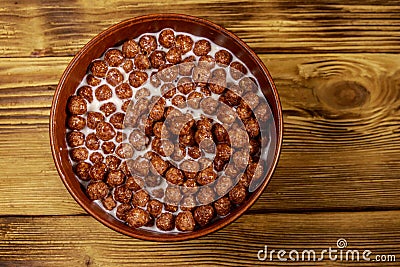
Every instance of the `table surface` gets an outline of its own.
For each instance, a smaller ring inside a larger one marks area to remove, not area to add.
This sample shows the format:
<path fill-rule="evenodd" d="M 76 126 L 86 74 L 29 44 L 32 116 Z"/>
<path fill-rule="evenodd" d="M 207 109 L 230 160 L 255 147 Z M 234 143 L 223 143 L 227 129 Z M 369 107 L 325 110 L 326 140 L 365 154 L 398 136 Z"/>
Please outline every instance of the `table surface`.
<path fill-rule="evenodd" d="M 2 1 L 0 5 L 0 261 L 0 266 L 132 266 L 133 263 L 153 266 L 206 265 L 242 266 L 247 265 L 341 265 L 345 261 L 296 262 L 258 261 L 256 253 L 267 245 L 269 250 L 297 250 L 338 248 L 336 243 L 339 238 L 347 239 L 347 249 L 372 250 L 371 259 L 376 255 L 395 255 L 400 262 L 400 118 L 400 1 L 367 0 L 363 1 L 295 1 L 279 0 L 257 1 L 183 1 L 127 1 L 123 0 L 101 1 L 33 0 Z M 235 222 L 216 233 L 191 241 L 171 243 L 160 243 L 137 240 L 112 231 L 91 217 L 72 199 L 59 178 L 51 156 L 48 133 L 49 114 L 52 97 L 62 72 L 77 51 L 95 35 L 121 20 L 145 14 L 162 12 L 188 13 L 211 20 L 238 35 L 258 54 L 270 71 L 279 92 L 283 108 L 285 132 L 282 153 L 276 172 L 264 193 L 251 209 Z M 350 265 L 372 265 L 361 260 Z M 386 262 L 383 267 L 397 264 Z"/>

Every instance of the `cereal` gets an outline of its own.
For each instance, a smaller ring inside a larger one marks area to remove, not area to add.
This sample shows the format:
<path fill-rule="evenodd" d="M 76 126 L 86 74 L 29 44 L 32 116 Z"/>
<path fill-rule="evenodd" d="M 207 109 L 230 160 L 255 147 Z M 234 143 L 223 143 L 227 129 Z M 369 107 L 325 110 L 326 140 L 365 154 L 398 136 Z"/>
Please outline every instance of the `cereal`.
<path fill-rule="evenodd" d="M 104 163 L 100 162 L 97 162 L 90 168 L 89 175 L 92 181 L 99 181 L 104 179 L 107 171 L 107 167 Z"/>
<path fill-rule="evenodd" d="M 81 96 L 71 96 L 68 101 L 68 109 L 71 115 L 81 115 L 86 113 L 87 109 L 87 105 L 85 99 Z"/>
<path fill-rule="evenodd" d="M 195 227 L 195 223 L 196 224 L 193 216 L 191 212 L 189 211 L 183 211 L 178 214 L 175 221 L 176 228 L 181 231 L 193 231 Z"/>
<path fill-rule="evenodd" d="M 146 33 L 133 39 L 128 39 L 122 45 L 109 48 L 101 57 L 92 61 L 85 76 L 73 95 L 69 98 L 66 106 L 67 114 L 65 139 L 75 175 L 82 184 L 88 197 L 109 213 L 133 228 L 144 227 L 149 230 L 166 232 L 189 231 L 204 227 L 225 216 L 245 201 L 247 197 L 261 181 L 265 173 L 266 159 L 263 150 L 271 141 L 270 137 L 263 136 L 269 128 L 272 114 L 267 102 L 263 97 L 257 82 L 244 64 L 233 54 L 207 39 L 164 28 L 158 33 Z"/>
<path fill-rule="evenodd" d="M 123 63 L 124 59 L 123 53 L 120 50 L 116 49 L 109 49 L 105 54 L 104 59 L 110 67 L 117 67 Z"/>
<path fill-rule="evenodd" d="M 173 30 L 169 29 L 165 29 L 166 30 L 162 30 L 160 33 L 158 40 L 161 45 L 166 48 L 171 48 L 175 43 L 175 35 Z"/>
<path fill-rule="evenodd" d="M 109 189 L 108 187 L 105 183 L 101 181 L 98 181 L 96 182 L 89 183 L 88 187 L 87 185 L 87 191 L 86 191 L 90 199 L 93 200 L 102 199 L 107 196 Z"/>
<path fill-rule="evenodd" d="M 134 228 L 142 227 L 143 226 L 150 222 L 151 219 L 149 213 L 141 208 L 135 207 L 127 212 L 126 215 L 126 221 L 128 224 L 130 226 Z"/>
<path fill-rule="evenodd" d="M 200 206 L 196 208 L 194 212 L 193 211 L 195 221 L 201 226 L 204 226 L 210 223 L 210 222 L 213 218 L 215 213 L 214 210 L 214 208 L 210 205 L 203 205 L 205 206 Z"/>
<path fill-rule="evenodd" d="M 85 138 L 84 134 L 78 131 L 73 131 L 67 134 L 67 142 L 70 147 L 76 147 L 80 146 L 84 144 Z"/>
<path fill-rule="evenodd" d="M 86 126 L 86 122 L 85 118 L 82 117 L 77 115 L 71 115 L 67 120 L 67 125 L 69 129 L 74 130 L 82 130 Z"/>
<path fill-rule="evenodd" d="M 157 218 L 156 223 L 157 228 L 163 231 L 170 231 L 174 229 L 175 225 L 175 218 L 173 214 L 168 212 L 164 212 L 166 213 L 163 213 Z"/>
<path fill-rule="evenodd" d="M 89 163 L 85 162 L 80 162 L 75 166 L 74 171 L 78 178 L 84 181 L 90 180 L 89 173 L 89 169 L 90 171 L 91 166 Z"/>
<path fill-rule="evenodd" d="M 105 77 L 106 73 L 107 73 L 108 67 L 106 62 L 102 60 L 94 60 L 91 65 L 90 70 L 94 76 L 99 77 Z"/>
<path fill-rule="evenodd" d="M 133 40 L 129 40 L 125 42 L 124 43 L 122 46 L 122 50 L 124 57 L 129 58 L 134 58 L 139 52 L 140 54 L 140 48 L 138 44 Z"/>

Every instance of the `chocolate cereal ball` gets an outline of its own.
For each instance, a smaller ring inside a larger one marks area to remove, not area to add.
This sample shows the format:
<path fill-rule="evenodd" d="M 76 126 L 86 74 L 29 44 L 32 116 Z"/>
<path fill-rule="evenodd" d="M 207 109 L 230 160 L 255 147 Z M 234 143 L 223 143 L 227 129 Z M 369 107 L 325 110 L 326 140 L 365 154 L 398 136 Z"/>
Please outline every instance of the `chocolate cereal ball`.
<path fill-rule="evenodd" d="M 192 92 L 188 95 L 187 100 L 187 104 L 190 108 L 194 109 L 198 109 L 200 107 L 200 103 L 203 98 L 203 94 L 199 92 Z"/>
<path fill-rule="evenodd" d="M 257 120 L 255 118 L 251 117 L 247 119 L 244 122 L 246 129 L 247 132 L 251 138 L 253 138 L 259 135 L 260 131 L 259 125 Z"/>
<path fill-rule="evenodd" d="M 129 136 L 129 141 L 130 143 L 136 150 L 140 151 L 144 150 L 149 142 L 149 138 L 144 134 L 144 132 L 137 129 L 134 129 Z"/>
<path fill-rule="evenodd" d="M 215 123 L 213 126 L 212 131 L 215 142 L 224 143 L 229 143 L 229 137 L 228 132 L 225 127 L 218 123 Z"/>
<path fill-rule="evenodd" d="M 163 123 L 165 122 L 156 122 L 153 126 L 153 132 L 155 136 L 156 137 L 162 139 L 160 138 L 167 139 L 169 137 L 169 133 L 168 132 L 165 124 Z"/>
<path fill-rule="evenodd" d="M 107 72 L 108 68 L 108 67 L 106 62 L 102 60 L 96 60 L 91 63 L 90 70 L 94 76 L 102 78 L 103 76 L 104 78 Z"/>
<path fill-rule="evenodd" d="M 256 119 L 261 122 L 266 122 L 271 116 L 272 115 L 268 106 L 265 102 L 261 102 L 256 108 L 254 112 Z"/>
<path fill-rule="evenodd" d="M 249 138 L 246 131 L 243 129 L 239 127 L 232 127 L 228 132 L 232 147 L 237 148 L 242 148 L 247 145 L 248 145 L 249 139 Z"/>
<path fill-rule="evenodd" d="M 99 181 L 104 179 L 107 171 L 107 167 L 104 163 L 100 162 L 97 162 L 93 164 L 93 165 L 90 169 L 89 174 L 90 178 L 94 181 Z"/>
<path fill-rule="evenodd" d="M 211 50 L 211 45 L 209 41 L 203 39 L 198 41 L 197 41 L 194 46 L 193 51 L 195 55 L 199 56 L 203 56 L 208 54 Z"/>
<path fill-rule="evenodd" d="M 182 201 L 181 199 L 180 207 L 182 211 L 193 211 L 195 209 L 197 202 L 196 204 L 196 199 L 194 195 L 188 195 L 184 197 L 183 197 Z"/>
<path fill-rule="evenodd" d="M 106 164 L 108 167 L 108 169 L 113 170 L 117 170 L 120 165 L 121 161 L 119 158 L 113 155 L 108 155 L 106 158 Z"/>
<path fill-rule="evenodd" d="M 251 77 L 243 77 L 239 82 L 239 86 L 243 91 L 247 93 L 247 92 L 251 92 L 255 93 L 259 90 L 258 89 L 257 83 L 255 79 Z"/>
<path fill-rule="evenodd" d="M 116 206 L 117 204 L 111 195 L 108 196 L 102 200 L 102 204 L 105 209 L 108 210 L 113 210 Z"/>
<path fill-rule="evenodd" d="M 186 160 L 182 162 L 179 167 L 183 171 L 186 178 L 191 179 L 195 179 L 196 176 L 198 171 L 200 170 L 200 166 L 198 162 L 193 160 Z"/>
<path fill-rule="evenodd" d="M 75 147 L 83 145 L 85 140 L 85 135 L 81 132 L 77 131 L 73 131 L 67 134 L 67 142 L 70 147 Z"/>
<path fill-rule="evenodd" d="M 217 117 L 223 124 L 227 125 L 231 125 L 238 117 L 238 116 L 234 110 L 230 107 L 226 105 L 222 104 L 218 107 L 217 113 Z"/>
<path fill-rule="evenodd" d="M 129 40 L 125 42 L 124 41 L 122 48 L 122 52 L 124 56 L 124 57 L 129 58 L 134 58 L 139 52 L 140 54 L 140 48 L 138 44 L 133 40 Z"/>
<path fill-rule="evenodd" d="M 99 122 L 96 127 L 96 136 L 100 139 L 106 141 L 110 140 L 115 137 L 116 133 L 112 125 L 109 123 L 102 121 L 104 122 Z"/>
<path fill-rule="evenodd" d="M 168 168 L 169 166 L 169 164 L 160 157 L 161 156 L 156 155 L 151 158 L 151 165 L 154 170 L 153 173 L 156 174 L 163 175 Z"/>
<path fill-rule="evenodd" d="M 189 76 L 192 74 L 192 70 L 196 64 L 195 61 L 196 60 L 194 56 L 189 56 L 185 58 L 184 58 L 180 64 L 179 65 L 179 74 L 182 76 Z"/>
<path fill-rule="evenodd" d="M 115 187 L 123 184 L 124 182 L 125 177 L 124 173 L 120 170 L 112 170 L 107 174 L 106 183 L 112 187 Z"/>
<path fill-rule="evenodd" d="M 232 205 L 228 197 L 223 197 L 214 202 L 214 207 L 217 214 L 221 216 L 225 216 L 226 215 L 230 212 Z"/>
<path fill-rule="evenodd" d="M 174 31 L 170 29 L 164 29 L 166 30 L 161 31 L 160 36 L 159 34 L 158 40 L 161 45 L 166 48 L 170 48 L 174 46 L 175 42 L 175 38 Z"/>
<path fill-rule="evenodd" d="M 160 78 L 157 73 L 159 72 L 152 72 L 150 76 L 150 81 L 151 85 L 152 85 L 156 88 L 157 88 L 161 85 L 161 81 Z M 162 66 L 164 66 L 163 64 Z M 161 69 L 161 66 L 160 67 Z"/>
<path fill-rule="evenodd" d="M 88 74 L 86 78 L 86 83 L 87 81 L 88 85 L 92 86 L 96 86 L 100 84 L 101 83 L 101 79 L 95 77 L 91 74 Z"/>
<path fill-rule="evenodd" d="M 160 155 L 165 157 L 169 157 L 174 151 L 174 145 L 171 141 L 164 139 L 162 140 L 156 137 L 155 137 L 152 142 L 152 149 Z"/>
<path fill-rule="evenodd" d="M 130 227 L 136 228 L 141 227 L 146 225 L 151 221 L 150 214 L 146 211 L 140 208 L 136 207 L 132 208 L 134 209 L 129 210 L 126 214 L 126 221 Z"/>
<path fill-rule="evenodd" d="M 145 207 L 148 202 L 150 198 L 150 197 L 147 191 L 143 189 L 134 193 L 133 197 L 132 198 L 132 205 L 135 206 L 141 207 Z"/>
<path fill-rule="evenodd" d="M 117 218 L 118 218 L 125 221 L 126 219 L 127 212 L 131 210 L 132 208 L 133 207 L 129 204 L 123 204 L 125 203 L 121 204 L 117 207 L 116 214 Z"/>
<path fill-rule="evenodd" d="M 76 148 L 73 148 L 70 152 L 71 159 L 76 162 L 80 162 L 86 160 L 88 157 L 88 150 L 84 147 L 80 147 Z"/>
<path fill-rule="evenodd" d="M 210 69 L 214 68 L 215 64 L 215 59 L 210 55 L 200 56 L 198 63 L 199 67 L 205 68 L 210 70 Z"/>
<path fill-rule="evenodd" d="M 182 61 L 182 53 L 180 49 L 176 47 L 173 47 L 169 49 L 166 54 L 166 57 L 165 57 L 167 61 L 173 64 L 177 64 Z"/>
<path fill-rule="evenodd" d="M 245 66 L 242 64 L 238 62 L 232 62 L 230 65 L 230 73 L 232 78 L 236 80 L 237 80 L 244 76 L 243 75 L 247 74 L 247 70 Z"/>
<path fill-rule="evenodd" d="M 83 130 L 86 125 L 86 120 L 82 117 L 78 115 L 72 115 L 68 117 L 67 121 L 67 125 L 69 129 L 74 130 Z"/>
<path fill-rule="evenodd" d="M 193 216 L 191 212 L 189 211 L 183 211 L 178 214 L 175 221 L 176 227 L 178 230 L 183 231 L 193 231 L 195 227 L 196 224 Z"/>
<path fill-rule="evenodd" d="M 174 151 L 172 155 L 170 157 L 175 161 L 179 161 L 183 160 L 183 159 L 186 155 L 186 148 L 182 144 L 176 143 L 174 146 Z"/>
<path fill-rule="evenodd" d="M 200 185 L 206 185 L 216 180 L 217 176 L 217 173 L 215 173 L 211 166 L 209 167 L 208 167 L 199 172 L 196 178 L 196 182 Z"/>
<path fill-rule="evenodd" d="M 162 212 L 163 205 L 159 200 L 153 199 L 149 201 L 147 205 L 147 210 L 151 216 L 153 216 L 155 218 L 159 216 Z"/>
<path fill-rule="evenodd" d="M 140 70 L 145 70 L 149 68 L 150 68 L 150 61 L 147 56 L 142 54 L 139 54 L 135 56 L 134 61 L 135 67 Z"/>
<path fill-rule="evenodd" d="M 134 152 L 133 147 L 129 144 L 125 143 L 121 143 L 117 148 L 115 153 L 121 158 L 123 159 L 127 158 L 128 159 L 133 157 Z"/>
<path fill-rule="evenodd" d="M 129 76 L 129 84 L 135 88 L 137 88 L 144 84 L 147 80 L 148 78 L 148 74 L 145 72 L 137 70 L 135 70 L 131 72 Z"/>
<path fill-rule="evenodd" d="M 102 163 L 104 159 L 104 157 L 101 153 L 96 151 L 96 152 L 91 153 L 90 158 L 89 156 L 90 161 L 94 164 L 95 163 Z"/>
<path fill-rule="evenodd" d="M 109 189 L 107 185 L 103 182 L 101 181 L 97 181 L 95 182 L 91 182 L 87 187 L 87 191 L 86 189 L 87 194 L 91 200 L 103 199 L 104 198 L 108 195 Z"/>
<path fill-rule="evenodd" d="M 225 67 L 229 66 L 232 60 L 232 56 L 229 51 L 224 50 L 220 50 L 215 53 L 215 60 L 217 64 L 223 67 Z"/>
<path fill-rule="evenodd" d="M 125 127 L 123 126 L 124 122 L 125 114 L 120 112 L 113 114 L 110 118 L 110 122 L 114 127 L 114 128 L 118 129 L 122 129 Z"/>
<path fill-rule="evenodd" d="M 179 69 L 178 66 L 171 64 L 165 64 L 159 67 L 157 77 L 163 81 L 166 82 L 171 82 L 177 78 L 179 73 Z"/>
<path fill-rule="evenodd" d="M 114 142 L 110 141 L 108 142 L 103 142 L 102 146 L 101 147 L 102 150 L 104 154 L 109 154 L 113 153 L 115 149 L 115 145 Z"/>
<path fill-rule="evenodd" d="M 87 86 L 81 86 L 77 91 L 77 95 L 82 97 L 88 101 L 90 104 L 93 100 L 93 91 L 91 87 Z"/>
<path fill-rule="evenodd" d="M 116 188 L 115 187 L 114 194 L 114 199 L 119 202 L 122 203 L 128 203 L 131 201 L 132 195 L 132 191 L 129 189 L 124 185 Z"/>
<path fill-rule="evenodd" d="M 181 192 L 185 195 L 192 195 L 196 194 L 198 190 L 198 185 L 197 187 L 196 180 L 194 179 L 187 179 L 184 183 L 182 187 L 181 188 Z"/>
<path fill-rule="evenodd" d="M 74 95 L 75 96 L 71 96 L 68 101 L 67 106 L 69 113 L 73 115 L 81 115 L 86 113 L 87 109 L 87 105 L 85 100 L 82 96 L 78 96 Z"/>
<path fill-rule="evenodd" d="M 96 129 L 96 128 L 98 124 L 99 123 L 104 121 L 104 115 L 98 112 L 88 112 L 87 117 L 87 124 L 88 128 L 92 129 Z"/>
<path fill-rule="evenodd" d="M 233 155 L 233 161 L 235 165 L 235 168 L 240 171 L 243 172 L 249 162 L 249 154 L 247 150 L 237 150 Z"/>
<path fill-rule="evenodd" d="M 161 87 L 161 94 L 164 98 L 168 99 L 173 97 L 176 93 L 176 87 L 171 83 L 164 83 Z"/>
<path fill-rule="evenodd" d="M 179 169 L 174 167 L 172 167 L 166 172 L 165 176 L 166 180 L 172 184 L 178 185 L 182 185 L 184 181 L 184 176 L 183 172 Z"/>
<path fill-rule="evenodd" d="M 197 197 L 198 202 L 202 205 L 206 205 L 212 203 L 216 198 L 215 194 L 213 189 L 208 186 L 202 186 L 204 187 L 200 187 Z"/>
<path fill-rule="evenodd" d="M 164 213 L 162 213 L 156 220 L 156 224 L 157 228 L 163 231 L 170 231 L 174 229 L 175 227 L 175 217 L 172 213 L 166 212 Z"/>
<path fill-rule="evenodd" d="M 210 222 L 213 218 L 215 214 L 214 209 L 211 205 L 203 205 L 205 206 L 201 206 L 197 207 L 193 213 L 195 221 L 201 226 L 204 226 L 210 223 Z"/>
<path fill-rule="evenodd" d="M 113 68 L 108 71 L 106 75 L 106 80 L 110 85 L 115 86 L 116 86 L 123 82 L 124 78 L 121 72 L 117 69 L 115 69 Z"/>
<path fill-rule="evenodd" d="M 124 59 L 123 53 L 120 50 L 116 49 L 110 49 L 105 53 L 104 58 L 105 62 L 106 61 L 109 66 L 113 67 L 117 67 L 123 63 Z"/>
<path fill-rule="evenodd" d="M 188 52 L 192 49 L 194 43 L 191 37 L 187 35 L 179 35 L 177 36 L 176 37 L 175 46 L 182 51 L 182 54 L 184 54 Z"/>
<path fill-rule="evenodd" d="M 247 194 L 247 190 L 246 189 L 242 184 L 237 184 L 229 193 L 229 198 L 232 203 L 237 205 L 243 203 L 243 202 L 245 199 Z"/>
<path fill-rule="evenodd" d="M 200 107 L 203 111 L 204 113 L 208 115 L 211 115 L 215 114 L 216 111 L 218 106 L 218 101 L 211 97 L 206 97 L 205 99 L 204 97 L 200 103 Z"/>
<path fill-rule="evenodd" d="M 254 110 L 257 106 L 259 102 L 260 98 L 257 94 L 252 92 L 247 92 L 242 98 L 242 102 L 243 102 L 248 105 L 249 105 L 252 110 Z"/>
<path fill-rule="evenodd" d="M 115 104 L 111 102 L 107 102 L 100 106 L 100 111 L 102 111 L 105 115 L 107 117 L 115 112 L 117 108 Z"/>
<path fill-rule="evenodd" d="M 166 52 L 158 50 L 156 50 L 150 54 L 150 62 L 152 67 L 156 69 L 158 69 L 158 68 L 166 63 Z"/>
<path fill-rule="evenodd" d="M 216 145 L 216 158 L 218 158 L 222 160 L 223 161 L 229 161 L 230 157 L 232 153 L 232 149 L 231 148 L 228 144 L 224 143 L 223 143 Z"/>
<path fill-rule="evenodd" d="M 188 154 L 191 158 L 196 159 L 200 158 L 201 156 L 201 151 L 199 147 L 197 146 L 190 146 L 192 147 L 188 147 Z"/>
<path fill-rule="evenodd" d="M 135 176 L 128 176 L 126 180 L 125 186 L 129 189 L 135 192 L 140 190 L 145 187 L 144 186 L 145 182 L 144 181 L 141 177 Z"/>
<path fill-rule="evenodd" d="M 173 105 L 179 108 L 185 108 L 187 103 L 186 102 L 186 97 L 182 95 L 177 95 L 173 97 L 171 101 L 172 105 Z"/>
<path fill-rule="evenodd" d="M 123 83 L 121 84 L 115 88 L 115 92 L 117 96 L 121 99 L 130 99 L 132 97 L 133 93 L 133 92 L 130 86 L 126 83 Z"/>
<path fill-rule="evenodd" d="M 124 63 L 122 67 L 124 69 L 125 73 L 128 73 L 133 70 L 133 61 L 129 59 L 126 59 L 124 62 Z"/>
<path fill-rule="evenodd" d="M 211 75 L 209 68 L 202 66 L 197 66 L 193 68 L 193 70 L 192 77 L 194 82 L 195 82 L 199 85 L 205 85 L 208 81 Z"/>
<path fill-rule="evenodd" d="M 90 167 L 91 169 L 91 164 L 90 164 L 86 162 L 80 162 L 74 167 L 74 171 L 78 178 L 84 181 L 86 181 L 90 180 L 89 173 Z"/>
<path fill-rule="evenodd" d="M 100 144 L 99 140 L 95 134 L 94 133 L 90 133 L 86 138 L 85 143 L 86 147 L 91 150 L 98 150 L 100 146 Z"/>
<path fill-rule="evenodd" d="M 165 203 L 164 204 L 164 208 L 166 211 L 173 212 L 173 213 L 177 211 L 178 210 L 178 206 L 177 205 L 173 205 Z"/>
<path fill-rule="evenodd" d="M 178 82 L 177 87 L 178 91 L 185 95 L 190 93 L 191 92 L 195 90 L 195 85 L 191 78 L 189 77 L 182 77 Z"/>
<path fill-rule="evenodd" d="M 145 98 L 149 96 L 150 96 L 150 90 L 146 88 L 140 88 L 140 89 L 136 91 L 135 96 L 136 99 Z"/>
<path fill-rule="evenodd" d="M 233 181 L 230 177 L 226 176 L 222 176 L 217 179 L 215 187 L 215 191 L 219 196 L 223 196 L 227 194 L 232 188 L 234 186 Z"/>
<path fill-rule="evenodd" d="M 141 49 L 141 51 L 145 54 L 149 54 L 157 48 L 157 41 L 155 37 L 151 35 L 143 35 L 139 40 L 139 45 Z"/>
<path fill-rule="evenodd" d="M 107 85 L 104 84 L 100 86 L 95 90 L 95 95 L 97 99 L 97 100 L 102 101 L 110 99 L 112 96 L 112 92 L 111 88 Z"/>

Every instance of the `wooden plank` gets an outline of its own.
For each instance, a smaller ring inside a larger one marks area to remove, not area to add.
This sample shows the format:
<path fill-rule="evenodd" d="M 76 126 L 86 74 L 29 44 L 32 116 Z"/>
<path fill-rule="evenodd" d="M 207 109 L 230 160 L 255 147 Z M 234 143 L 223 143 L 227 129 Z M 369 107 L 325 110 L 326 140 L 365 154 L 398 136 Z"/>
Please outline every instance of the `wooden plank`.
<path fill-rule="evenodd" d="M 364 250 L 371 250 L 370 260 L 374 260 L 376 255 L 395 255 L 398 262 L 400 255 L 400 224 L 400 211 L 389 212 L 322 213 L 306 214 L 273 214 L 245 215 L 232 224 L 217 232 L 196 240 L 172 243 L 168 242 L 162 243 L 142 241 L 119 234 L 107 228 L 89 216 L 23 217 L 12 217 L 0 218 L 0 261 L 2 267 L 29 266 L 131 266 L 135 265 L 152 266 L 191 266 L 196 265 L 245 266 L 260 265 L 275 266 L 289 264 L 297 266 L 340 266 L 346 261 L 330 261 L 327 254 L 322 262 L 307 261 L 290 262 L 279 262 L 276 254 L 278 250 L 283 249 L 288 253 L 293 249 L 299 251 L 301 257 L 302 250 L 315 250 L 318 256 L 323 249 L 338 249 L 331 255 L 341 255 L 336 243 L 338 239 L 343 238 L 347 241 L 347 248 L 341 249 L 345 256 L 346 250 L 358 250 L 362 256 Z M 268 246 L 268 251 L 276 250 L 273 260 L 258 261 L 257 252 Z M 363 261 L 361 256 L 360 262 L 347 262 L 353 266 L 370 266 L 371 262 Z M 395 266 L 396 262 L 387 262 L 382 266 Z"/>
<path fill-rule="evenodd" d="M 400 30 L 400 7 L 396 1 L 377 2 L 373 0 L 363 1 L 362 5 L 357 1 L 330 1 L 326 0 L 317 2 L 277 0 L 262 1 L 236 0 L 222 1 L 218 0 L 206 1 L 181 0 L 158 3 L 148 0 L 133 3 L 127 0 L 97 1 L 95 5 L 83 0 L 75 1 L 60 0 L 62 1 L 19 0 L 15 1 L 2 1 L 0 12 L 0 57 L 43 56 L 49 55 L 54 56 L 73 55 L 94 36 L 105 29 L 122 20 L 146 14 L 157 13 L 181 13 L 192 14 L 213 21 L 235 33 L 259 53 L 358 52 L 399 52 Z"/>
<path fill-rule="evenodd" d="M 311 56 L 297 55 L 262 55 L 263 60 L 269 68 L 277 84 L 284 110 L 285 130 L 284 146 L 278 168 L 268 188 L 253 208 L 253 212 L 310 210 L 391 209 L 400 208 L 398 172 L 400 168 L 398 150 L 400 146 L 399 121 L 400 99 L 397 95 L 400 87 L 400 55 L 372 54 L 357 55 L 315 55 Z M 35 215 L 80 214 L 84 212 L 70 197 L 60 181 L 51 157 L 48 136 L 48 118 L 52 95 L 62 68 L 67 64 L 70 58 L 10 59 L 3 66 L 4 72 L 0 72 L 0 81 L 4 81 L 0 87 L 0 179 L 0 215 Z M 350 93 L 337 94 L 331 91 L 335 83 L 347 80 L 352 83 L 347 87 Z M 32 80 L 24 71 L 24 64 L 33 65 L 43 74 Z M 362 98 L 366 93 L 368 98 L 356 106 L 346 106 L 346 96 Z M 8 79 L 6 74 L 11 67 L 15 76 L 19 77 L 18 81 Z M 354 81 L 364 87 L 354 86 Z"/>

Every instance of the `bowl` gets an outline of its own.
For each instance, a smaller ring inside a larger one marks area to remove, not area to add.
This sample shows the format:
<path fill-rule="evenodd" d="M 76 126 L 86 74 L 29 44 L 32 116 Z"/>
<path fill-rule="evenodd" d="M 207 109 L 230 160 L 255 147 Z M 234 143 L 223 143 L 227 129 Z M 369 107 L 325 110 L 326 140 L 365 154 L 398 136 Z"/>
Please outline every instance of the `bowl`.
<path fill-rule="evenodd" d="M 237 36 L 225 29 L 207 20 L 187 15 L 177 14 L 154 14 L 134 18 L 123 21 L 107 29 L 93 38 L 79 51 L 69 64 L 62 76 L 57 87 L 52 104 L 50 120 L 50 142 L 53 156 L 57 170 L 64 184 L 72 196 L 89 214 L 102 223 L 112 229 L 123 234 L 140 239 L 158 241 L 172 241 L 185 240 L 200 237 L 222 228 L 235 220 L 251 207 L 265 189 L 276 167 L 280 153 L 282 141 L 283 123 L 281 107 L 277 91 L 268 70 L 254 52 Z M 109 48 L 121 43 L 130 38 L 134 38 L 144 33 L 157 32 L 164 28 L 170 28 L 176 31 L 186 32 L 209 39 L 218 45 L 227 48 L 244 63 L 257 80 L 262 92 L 270 107 L 273 118 L 273 128 L 274 141 L 271 146 L 264 180 L 249 197 L 244 203 L 226 216 L 200 229 L 190 232 L 164 233 L 137 228 L 133 228 L 116 219 L 104 211 L 87 197 L 74 173 L 69 157 L 66 139 L 66 122 L 67 115 L 66 108 L 68 99 L 75 91 L 92 60 L 98 58 Z"/>

